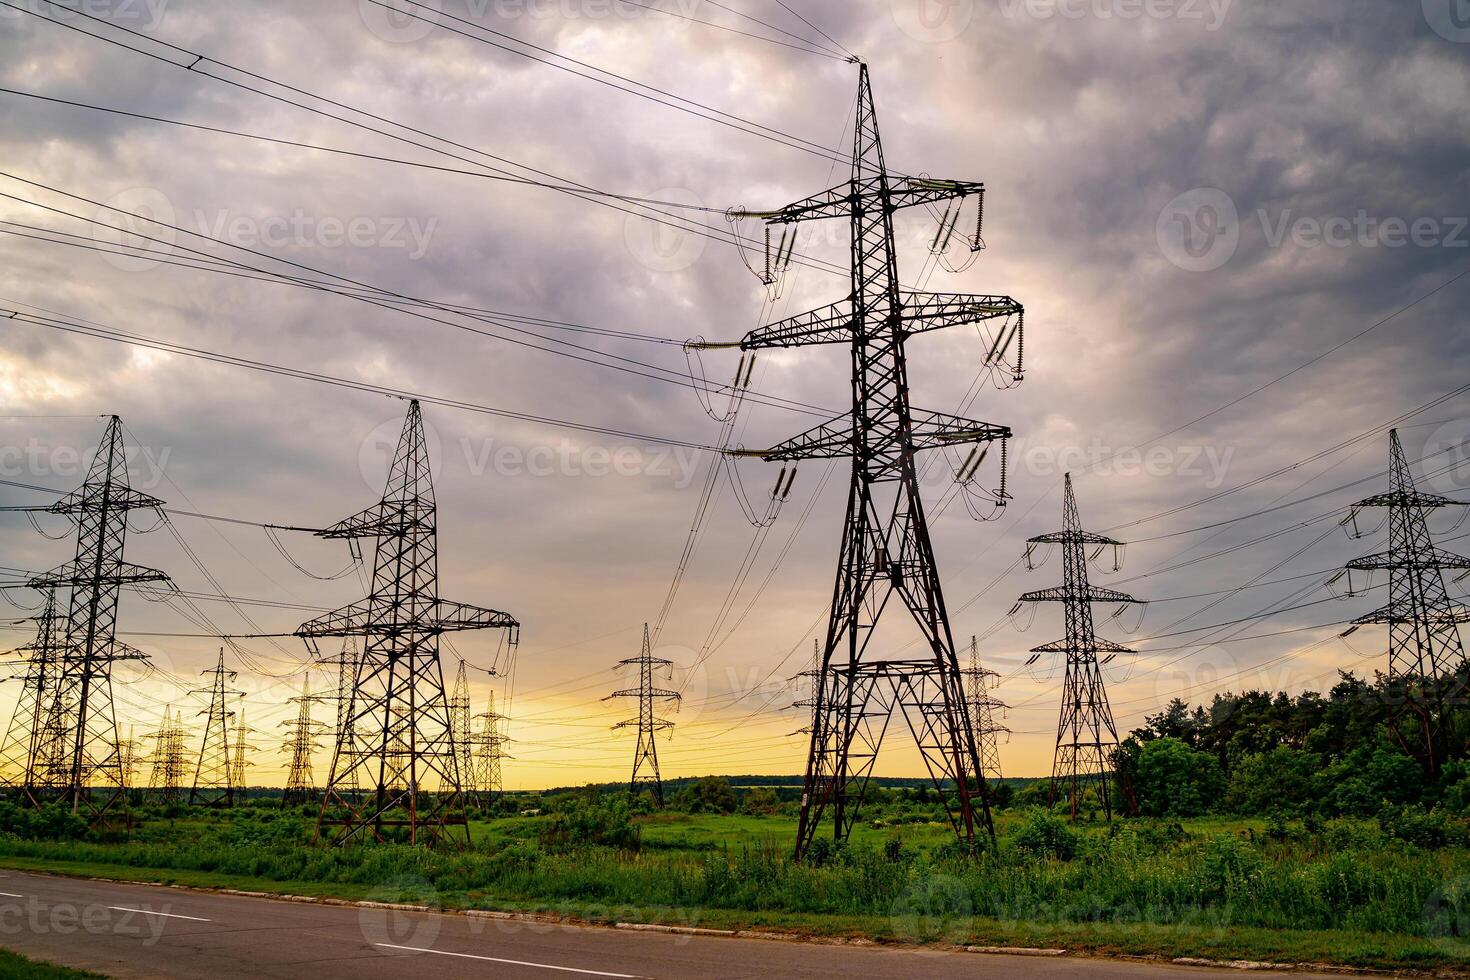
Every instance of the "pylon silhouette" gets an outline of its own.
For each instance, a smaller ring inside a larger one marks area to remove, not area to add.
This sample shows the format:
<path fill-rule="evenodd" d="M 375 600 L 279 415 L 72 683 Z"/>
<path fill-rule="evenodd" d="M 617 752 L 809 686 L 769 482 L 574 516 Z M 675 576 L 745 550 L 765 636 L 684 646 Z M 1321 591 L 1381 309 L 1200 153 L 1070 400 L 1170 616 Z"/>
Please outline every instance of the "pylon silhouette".
<path fill-rule="evenodd" d="M 282 798 L 282 809 L 310 801 L 316 794 L 312 765 L 312 754 L 321 748 L 318 738 L 326 726 L 312 719 L 311 705 L 320 701 L 320 697 L 311 694 L 309 673 L 303 680 L 303 693 L 288 700 L 297 705 L 298 712 L 294 720 L 282 724 L 289 731 L 283 747 L 290 753 L 290 766 Z"/>
<path fill-rule="evenodd" d="M 21 657 L 24 664 L 21 691 L 0 751 L 0 772 L 5 786 L 23 789 L 37 783 L 38 755 L 42 737 L 43 717 L 57 679 L 62 654 L 61 645 L 64 623 L 58 614 L 55 590 L 46 590 L 42 609 L 34 619 L 38 627 L 34 641 L 12 652 Z"/>
<path fill-rule="evenodd" d="M 474 805 L 476 794 L 473 776 L 471 717 L 472 709 L 468 683 L 466 661 L 460 660 L 449 702 L 451 725 L 451 733 L 458 758 L 458 770 L 461 776 L 462 789 L 467 798 L 467 804 Z"/>
<path fill-rule="evenodd" d="M 1008 707 L 995 697 L 991 690 L 1000 677 L 996 672 L 982 667 L 979 656 L 977 636 L 971 636 L 970 661 L 966 670 L 968 703 L 972 727 L 975 732 L 981 769 L 988 779 L 997 781 L 1002 778 L 998 734 L 1011 731 L 996 721 L 996 714 Z"/>
<path fill-rule="evenodd" d="M 254 730 L 246 724 L 243 698 L 242 696 L 233 729 L 235 738 L 231 766 L 231 780 L 238 799 L 243 800 L 246 793 L 248 768 L 254 764 L 248 754 L 256 748 L 248 742 L 248 737 Z"/>
<path fill-rule="evenodd" d="M 921 496 L 916 457 L 919 451 L 974 445 L 959 474 L 963 484 L 983 460 L 982 446 L 1009 438 L 1009 428 L 911 407 L 905 346 L 911 336 L 936 329 L 994 321 L 1000 325 L 986 363 L 991 365 L 1021 332 L 1022 307 L 1009 297 L 920 293 L 902 288 L 899 281 L 893 218 L 898 210 L 915 206 L 958 208 L 966 198 L 982 199 L 981 183 L 902 176 L 886 170 L 867 65 L 860 64 L 851 176 L 846 182 L 773 212 L 732 211 L 785 226 L 810 219 L 847 219 L 851 230 L 851 291 L 843 301 L 753 330 L 737 345 L 743 351 L 834 343 L 850 346 L 852 409 L 847 413 L 768 450 L 734 452 L 786 464 L 814 458 L 852 458 L 848 504 L 826 638 L 795 847 L 798 860 L 804 855 L 829 811 L 835 840 L 845 840 L 856 820 L 893 712 L 902 711 L 935 787 L 958 803 L 948 814 L 957 838 L 973 849 L 978 831 L 995 838 L 954 643 Z M 872 644 L 882 614 L 892 606 L 919 632 L 924 655 L 914 659 L 882 659 Z M 1001 484 L 992 501 L 999 507 L 1006 501 L 1003 464 Z"/>
<path fill-rule="evenodd" d="M 121 586 L 170 582 L 164 573 L 125 562 L 123 556 L 130 511 L 161 508 L 163 501 L 130 488 L 121 420 L 112 415 L 81 488 L 47 507 L 23 508 L 71 517 L 77 526 L 74 560 L 27 582 L 31 587 L 44 590 L 70 589 L 61 669 L 41 727 L 40 758 L 46 761 L 26 796 L 33 802 L 57 801 L 77 812 L 85 809 L 94 822 L 104 821 L 114 807 L 126 808 L 111 670 L 118 661 L 147 659 L 141 653 L 116 640 L 116 620 Z"/>
<path fill-rule="evenodd" d="M 187 772 L 186 755 L 186 732 L 182 725 L 181 714 L 173 711 L 172 706 L 167 706 L 159 729 L 149 736 L 154 742 L 148 796 L 164 803 L 182 802 L 184 798 L 184 780 Z"/>
<path fill-rule="evenodd" d="M 1405 748 L 1436 778 L 1455 748 L 1449 709 L 1464 698 L 1466 661 L 1458 626 L 1470 619 L 1470 611 L 1450 602 L 1442 572 L 1470 568 L 1470 559 L 1434 546 L 1427 525 L 1426 512 L 1450 506 L 1467 506 L 1463 502 L 1417 490 L 1396 430 L 1390 430 L 1390 490 L 1357 502 L 1350 516 L 1355 530 L 1357 509 L 1380 508 L 1388 509 L 1389 551 L 1357 558 L 1347 564 L 1348 572 L 1389 572 L 1389 601 L 1385 606 L 1354 620 L 1349 632 L 1364 624 L 1389 625 L 1388 676 L 1398 690 L 1400 710 L 1393 726 Z M 1414 716 L 1418 733 L 1406 732 L 1405 714 Z"/>
<path fill-rule="evenodd" d="M 207 693 L 210 698 L 209 708 L 199 713 L 206 716 L 206 725 L 193 783 L 189 796 L 189 805 L 234 806 L 236 787 L 233 777 L 231 753 L 230 724 L 233 713 L 227 708 L 227 697 L 240 696 L 241 692 L 230 690 L 227 685 L 238 677 L 237 672 L 225 669 L 224 648 L 220 648 L 217 666 L 201 673 L 212 678 L 210 687 L 192 693 Z"/>
<path fill-rule="evenodd" d="M 511 758 L 504 753 L 504 745 L 509 740 L 504 730 L 505 716 L 496 711 L 494 691 L 488 694 L 487 711 L 475 716 L 481 726 L 475 734 L 473 789 L 477 805 L 482 808 L 490 807 L 503 793 L 502 759 Z"/>
<path fill-rule="evenodd" d="M 1088 551 L 1113 547 L 1115 568 L 1121 541 L 1083 530 L 1069 472 L 1065 478 L 1063 530 L 1029 539 L 1027 551 L 1028 567 L 1036 544 L 1062 545 L 1064 583 L 1059 587 L 1023 593 L 1018 602 L 1061 602 L 1065 608 L 1066 638 L 1033 648 L 1032 654 L 1064 653 L 1065 672 L 1049 799 L 1052 806 L 1065 793 L 1072 819 L 1076 820 L 1088 784 L 1094 787 L 1107 819 L 1112 817 L 1110 782 L 1118 740 L 1100 666 L 1119 653 L 1132 653 L 1126 648 L 1095 635 L 1092 602 L 1135 603 L 1139 601 L 1124 593 L 1088 584 Z M 1102 662 L 1097 658 L 1100 652 L 1108 655 Z"/>
<path fill-rule="evenodd" d="M 514 645 L 520 624 L 507 613 L 440 599 L 437 576 L 437 513 L 420 405 L 415 399 L 410 404 L 382 500 L 367 509 L 317 533 L 319 537 L 376 540 L 372 589 L 367 598 L 304 624 L 296 632 L 316 651 L 316 641 L 325 637 L 364 637 L 347 723 L 352 744 L 337 746 L 318 824 L 318 836 L 328 832 L 335 843 L 400 835 L 411 843 L 434 843 L 452 835 L 459 843 L 469 843 L 469 824 L 463 813 L 461 759 L 454 742 L 439 650 L 439 635 L 452 630 L 506 628 Z"/>
<path fill-rule="evenodd" d="M 639 669 L 639 687 L 616 691 L 602 700 L 606 701 L 615 698 L 637 698 L 639 713 L 637 718 L 620 722 L 613 726 L 613 730 L 637 726 L 638 735 L 629 785 L 630 793 L 637 794 L 640 783 L 650 786 L 656 803 L 660 807 L 665 803 L 657 752 L 656 732 L 673 728 L 673 721 L 655 715 L 654 700 L 679 702 L 683 698 L 679 692 L 655 687 L 653 677 L 655 667 L 672 665 L 670 660 L 652 657 L 649 626 L 645 622 L 640 656 L 619 661 L 615 668 L 636 665 Z"/>

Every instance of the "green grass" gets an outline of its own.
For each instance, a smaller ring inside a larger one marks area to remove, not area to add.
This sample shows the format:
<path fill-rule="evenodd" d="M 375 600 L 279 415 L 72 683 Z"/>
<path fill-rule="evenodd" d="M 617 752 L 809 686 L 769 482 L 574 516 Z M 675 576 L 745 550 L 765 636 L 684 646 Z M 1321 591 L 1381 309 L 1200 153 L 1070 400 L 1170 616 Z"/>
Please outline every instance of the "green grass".
<path fill-rule="evenodd" d="M 99 974 L 75 970 L 51 964 L 35 961 L 5 949 L 0 949 L 0 976 L 17 980 L 89 980 L 89 978 L 102 978 Z"/>
<path fill-rule="evenodd" d="M 1001 851 L 972 860 L 953 855 L 948 826 L 925 822 L 890 827 L 858 826 L 846 851 L 824 866 L 794 865 L 789 859 L 795 824 L 791 817 L 663 813 L 637 819 L 641 847 L 635 852 L 595 846 L 549 851 L 539 842 L 549 817 L 477 821 L 472 850 L 427 852 L 393 845 L 330 850 L 309 845 L 311 823 L 301 813 L 248 812 L 144 823 L 129 841 L 35 841 L 0 835 L 0 865 L 20 869 L 268 892 L 437 904 L 444 907 L 547 911 L 596 922 L 644 921 L 866 937 L 879 941 L 952 945 L 1044 945 L 1094 953 L 1331 963 L 1395 968 L 1458 969 L 1470 968 L 1470 849 L 1423 849 L 1384 835 L 1374 821 L 1334 821 L 1317 834 L 1296 826 L 1281 840 L 1268 837 L 1262 821 L 1210 818 L 1183 822 L 1135 820 L 1070 828 L 1023 811 L 1000 814 Z M 1036 851 L 1040 839 L 1061 858 Z"/>

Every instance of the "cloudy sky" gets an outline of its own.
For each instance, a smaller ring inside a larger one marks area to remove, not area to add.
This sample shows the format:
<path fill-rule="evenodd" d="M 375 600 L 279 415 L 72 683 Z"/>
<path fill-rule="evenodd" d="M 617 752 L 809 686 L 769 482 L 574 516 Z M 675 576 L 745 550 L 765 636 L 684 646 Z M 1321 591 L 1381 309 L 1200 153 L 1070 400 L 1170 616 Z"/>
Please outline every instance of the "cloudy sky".
<path fill-rule="evenodd" d="M 61 320 L 510 414 L 426 404 L 440 503 L 441 595 L 513 612 L 525 625 L 512 688 L 493 636 L 455 638 L 477 699 L 513 697 L 508 786 L 531 787 L 622 777 L 633 745 L 607 728 L 633 706 L 601 702 L 671 590 L 699 503 L 729 398 L 695 389 L 726 384 L 739 356 L 712 350 L 691 367 L 680 341 L 728 338 L 845 295 L 846 228 L 808 225 L 774 302 L 730 242 L 725 209 L 776 207 L 840 181 L 858 71 L 832 48 L 867 60 L 892 169 L 986 182 L 985 252 L 957 273 L 928 261 L 937 216 L 917 209 L 898 218 L 901 278 L 934 290 L 1009 294 L 1027 307 L 1025 383 L 1007 391 L 986 383 L 969 414 L 1013 427 L 1008 509 L 988 522 L 968 512 L 941 457 L 925 477 L 931 520 L 955 631 L 1003 676 L 1008 775 L 1049 771 L 1060 681 L 1056 663 L 1026 664 L 1028 648 L 1061 635 L 1058 609 L 1006 619 L 1016 595 L 1057 581 L 1060 563 L 1017 565 L 1026 538 L 1059 524 L 1062 470 L 1072 469 L 1085 523 L 1135 542 L 1106 584 L 1155 601 L 1107 678 L 1123 732 L 1175 694 L 1196 701 L 1222 689 L 1325 687 L 1338 670 L 1383 668 L 1384 638 L 1372 629 L 1336 637 L 1375 597 L 1323 602 L 1330 570 L 1381 540 L 1350 541 L 1326 514 L 1382 486 L 1389 423 L 1465 383 L 1470 254 L 1470 30 L 1451 16 L 1453 4 L 1326 0 L 731 0 L 444 0 L 392 11 L 370 0 L 302 4 L 261 0 L 15 0 L 0 9 L 0 317 L 0 432 L 6 481 L 68 491 L 109 412 L 126 422 L 134 483 L 182 510 L 312 528 L 373 502 L 406 406 L 391 397 L 47 328 Z M 741 492 L 762 507 L 778 467 L 745 459 L 720 475 L 658 643 L 686 697 L 662 753 L 665 774 L 800 772 L 805 750 L 792 702 L 831 588 L 847 476 L 841 465 L 807 462 L 774 525 L 762 532 L 744 517 Z M 284 533 L 287 560 L 257 527 L 178 516 L 172 522 L 222 590 L 256 605 L 199 599 L 214 632 L 281 633 L 362 593 L 356 576 L 321 582 L 349 560 L 343 546 Z M 197 723 L 191 689 L 220 646 L 175 608 L 124 595 L 123 637 L 155 657 L 119 694 L 124 728 L 142 737 L 170 704 Z M 847 408 L 846 353 L 822 348 L 761 355 L 730 443 L 768 446 Z M 277 745 L 303 680 L 298 640 L 250 639 L 231 652 L 261 757 L 254 781 L 280 781 Z M 986 338 L 965 327 L 911 342 L 914 404 L 953 412 L 980 376 Z M 1442 471 L 1470 431 L 1470 398 L 1455 397 L 1411 416 L 1402 430 L 1410 458 Z M 0 524 L 7 582 L 71 557 L 14 512 Z M 129 559 L 169 570 L 182 590 L 217 591 L 165 528 L 130 538 Z M 648 207 L 489 178 L 497 172 L 659 201 L 657 224 Z M 916 775 L 917 756 L 896 740 L 878 772 Z M 1126 642 L 1131 620 L 1099 609 L 1100 631 Z M 1426 484 L 1453 493 L 1470 481 L 1462 467 Z M 7 503 L 38 504 L 46 495 L 6 484 Z M 354 283 L 331 293 L 279 277 Z M 169 125 L 144 115 L 276 140 Z M 5 716 L 18 684 L 0 687 Z"/>

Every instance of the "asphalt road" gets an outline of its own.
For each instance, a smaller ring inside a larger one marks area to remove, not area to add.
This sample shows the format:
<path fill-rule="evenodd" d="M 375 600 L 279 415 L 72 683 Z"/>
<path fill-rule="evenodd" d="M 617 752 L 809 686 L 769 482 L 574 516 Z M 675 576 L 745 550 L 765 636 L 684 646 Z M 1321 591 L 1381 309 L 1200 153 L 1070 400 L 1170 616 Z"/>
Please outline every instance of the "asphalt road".
<path fill-rule="evenodd" d="M 953 980 L 982 977 L 988 980 L 1074 980 L 1121 977 L 1155 980 L 1231 976 L 1215 970 L 1073 958 L 1041 958 L 648 933 L 511 920 L 314 904 L 9 872 L 0 874 L 0 946 L 40 959 L 117 977 L 178 978 L 307 978 L 317 980 L 432 977 L 513 980 L 574 980 L 579 977 L 727 980 L 752 977 L 827 978 L 834 980 Z"/>

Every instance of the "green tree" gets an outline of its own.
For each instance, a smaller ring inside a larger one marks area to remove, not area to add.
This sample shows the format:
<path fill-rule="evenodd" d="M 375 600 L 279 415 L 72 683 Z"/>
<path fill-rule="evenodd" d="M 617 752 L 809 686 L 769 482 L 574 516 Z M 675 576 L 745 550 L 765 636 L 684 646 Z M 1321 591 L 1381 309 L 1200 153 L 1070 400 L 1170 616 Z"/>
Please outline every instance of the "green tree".
<path fill-rule="evenodd" d="M 1279 746 L 1266 753 L 1252 753 L 1238 760 L 1230 775 L 1225 804 L 1233 812 L 1244 814 L 1262 814 L 1277 809 L 1298 813 L 1313 801 L 1313 777 L 1322 767 L 1322 758 L 1317 754 L 1286 746 Z"/>
<path fill-rule="evenodd" d="M 1173 738 L 1158 738 L 1143 744 L 1137 755 L 1134 786 L 1140 812 L 1147 816 L 1196 816 L 1215 808 L 1221 800 L 1225 782 L 1223 772 L 1217 760 L 1209 754 L 1192 750 L 1183 742 Z"/>

